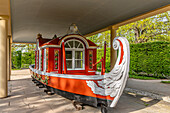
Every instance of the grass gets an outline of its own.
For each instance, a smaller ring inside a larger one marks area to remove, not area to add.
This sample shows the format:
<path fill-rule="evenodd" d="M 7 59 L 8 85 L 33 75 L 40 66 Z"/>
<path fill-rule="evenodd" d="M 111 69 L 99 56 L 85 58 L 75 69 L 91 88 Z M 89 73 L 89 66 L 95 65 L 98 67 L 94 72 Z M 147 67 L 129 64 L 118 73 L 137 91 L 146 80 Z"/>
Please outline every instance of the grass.
<path fill-rule="evenodd" d="M 170 84 L 170 81 L 161 81 L 161 83 L 163 83 Z"/>
<path fill-rule="evenodd" d="M 150 104 L 145 103 L 144 104 L 146 107 Z"/>
<path fill-rule="evenodd" d="M 161 79 L 159 78 L 146 76 L 141 76 L 133 75 L 129 75 L 129 78 L 139 79 L 144 80 L 150 80 Z"/>
<path fill-rule="evenodd" d="M 11 69 L 14 70 L 22 70 L 20 69 Z"/>

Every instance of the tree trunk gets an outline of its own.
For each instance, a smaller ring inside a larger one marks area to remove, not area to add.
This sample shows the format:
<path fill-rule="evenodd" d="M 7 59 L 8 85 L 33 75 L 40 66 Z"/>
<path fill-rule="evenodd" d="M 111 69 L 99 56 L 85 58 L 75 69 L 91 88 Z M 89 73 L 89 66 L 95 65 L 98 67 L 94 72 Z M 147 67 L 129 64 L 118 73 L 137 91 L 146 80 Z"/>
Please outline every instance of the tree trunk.
<path fill-rule="evenodd" d="M 135 43 L 138 43 L 139 33 L 140 35 L 139 30 L 136 26 L 134 30 L 135 32 Z"/>

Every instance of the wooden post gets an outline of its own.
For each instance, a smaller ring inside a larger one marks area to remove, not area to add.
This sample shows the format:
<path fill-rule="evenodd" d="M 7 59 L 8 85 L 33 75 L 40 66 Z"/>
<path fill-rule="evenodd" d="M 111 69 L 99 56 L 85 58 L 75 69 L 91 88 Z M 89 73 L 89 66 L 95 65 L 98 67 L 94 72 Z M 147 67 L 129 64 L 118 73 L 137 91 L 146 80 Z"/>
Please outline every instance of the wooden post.
<path fill-rule="evenodd" d="M 111 47 L 110 50 L 110 63 L 111 65 L 110 70 L 112 70 L 113 69 L 117 59 L 117 50 L 116 52 L 113 48 L 113 41 L 116 36 L 116 33 L 117 27 L 112 26 L 110 30 L 111 31 L 110 42 Z"/>
<path fill-rule="evenodd" d="M 106 60 L 106 40 L 104 43 L 104 52 L 103 65 L 103 76 L 105 74 L 105 70 Z"/>
<path fill-rule="evenodd" d="M 67 72 L 66 59 L 65 49 L 64 42 L 62 42 L 62 51 L 63 49 L 62 53 L 63 51 L 63 55 L 64 67 L 64 74 L 68 73 Z"/>
<path fill-rule="evenodd" d="M 10 37 L 9 50 L 9 80 L 11 80 L 11 76 L 12 64 L 12 52 L 11 54 L 12 46 L 12 37 Z"/>

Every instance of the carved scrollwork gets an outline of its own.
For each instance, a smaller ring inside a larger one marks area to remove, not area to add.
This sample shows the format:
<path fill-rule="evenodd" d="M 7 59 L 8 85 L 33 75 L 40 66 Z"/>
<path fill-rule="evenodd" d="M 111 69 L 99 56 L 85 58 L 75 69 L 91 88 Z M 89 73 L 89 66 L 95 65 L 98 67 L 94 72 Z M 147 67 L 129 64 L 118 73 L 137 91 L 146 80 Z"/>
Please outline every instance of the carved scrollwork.
<path fill-rule="evenodd" d="M 104 75 L 104 79 L 100 81 L 96 81 L 98 82 L 96 83 L 93 81 L 86 81 L 87 84 L 91 89 L 94 94 L 98 94 L 98 95 L 114 97 L 114 99 L 110 105 L 108 106 L 113 107 L 115 107 L 124 89 L 128 76 L 129 68 L 130 56 L 129 43 L 126 38 L 122 37 L 116 37 L 113 42 L 113 48 L 114 50 L 118 50 L 119 48 L 119 52 L 117 60 L 115 65 L 113 69 L 108 73 Z"/>

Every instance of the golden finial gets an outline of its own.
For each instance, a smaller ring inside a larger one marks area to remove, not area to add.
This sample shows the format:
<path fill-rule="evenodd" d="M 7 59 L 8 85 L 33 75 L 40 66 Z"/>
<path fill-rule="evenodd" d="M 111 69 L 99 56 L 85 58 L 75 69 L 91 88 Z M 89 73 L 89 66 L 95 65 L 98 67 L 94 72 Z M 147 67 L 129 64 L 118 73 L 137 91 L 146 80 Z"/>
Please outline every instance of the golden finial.
<path fill-rule="evenodd" d="M 37 38 L 42 38 L 42 34 L 38 33 L 37 36 Z"/>
<path fill-rule="evenodd" d="M 68 34 L 79 34 L 79 31 L 77 26 L 75 25 L 77 24 L 72 23 L 69 28 L 68 30 Z"/>

